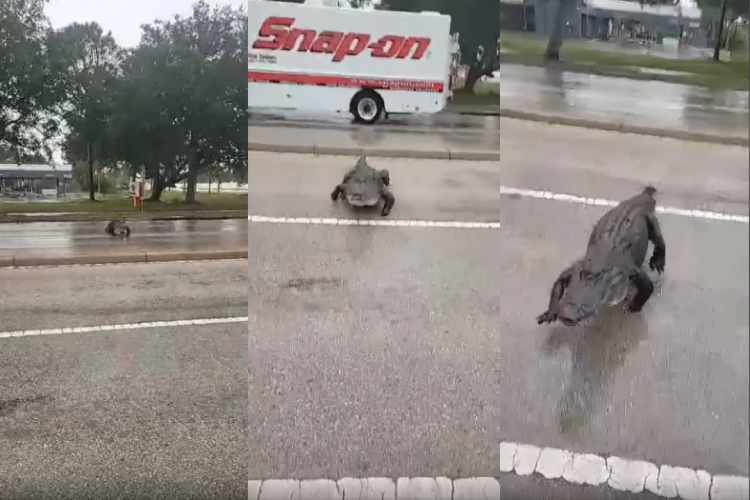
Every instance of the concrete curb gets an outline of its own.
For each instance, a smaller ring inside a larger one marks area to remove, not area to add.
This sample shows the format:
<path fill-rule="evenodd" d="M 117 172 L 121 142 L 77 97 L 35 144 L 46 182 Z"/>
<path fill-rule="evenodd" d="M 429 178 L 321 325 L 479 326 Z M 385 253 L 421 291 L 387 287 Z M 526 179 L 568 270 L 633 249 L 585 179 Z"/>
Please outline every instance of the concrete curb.
<path fill-rule="evenodd" d="M 167 252 L 137 252 L 129 254 L 103 254 L 68 256 L 50 257 L 27 257 L 19 256 L 0 258 L 0 268 L 15 267 L 29 267 L 52 266 L 107 264 L 146 263 L 180 261 L 218 260 L 239 259 L 248 259 L 248 250 L 220 250 L 218 251 L 189 251 Z"/>
<path fill-rule="evenodd" d="M 617 132 L 639 135 L 643 135 L 675 139 L 693 142 L 699 142 L 723 145 L 750 147 L 750 137 L 730 136 L 723 136 L 715 134 L 671 129 L 665 129 L 621 123 L 617 123 L 560 115 L 545 114 L 506 108 L 500 108 L 498 116 L 506 118 L 548 123 L 558 125 Z"/>
<path fill-rule="evenodd" d="M 500 152 L 484 151 L 464 151 L 442 150 L 433 151 L 427 150 L 406 150 L 379 148 L 357 147 L 335 147 L 311 145 L 277 144 L 268 144 L 248 142 L 248 151 L 303 154 L 310 155 L 358 156 L 365 155 L 374 157 L 424 159 L 451 160 L 480 161 L 500 161 Z"/>

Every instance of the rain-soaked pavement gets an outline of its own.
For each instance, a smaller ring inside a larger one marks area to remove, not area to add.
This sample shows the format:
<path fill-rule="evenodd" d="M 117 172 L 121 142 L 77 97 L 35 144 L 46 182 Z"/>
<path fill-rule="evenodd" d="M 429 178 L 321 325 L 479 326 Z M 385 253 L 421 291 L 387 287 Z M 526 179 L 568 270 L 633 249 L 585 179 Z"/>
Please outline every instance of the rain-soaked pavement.
<path fill-rule="evenodd" d="M 0 498 L 10 499 L 100 500 L 120 498 L 157 500 L 248 499 L 244 478 L 247 461 L 247 321 L 222 324 L 190 324 L 191 319 L 247 316 L 247 262 L 239 261 L 133 264 L 119 266 L 30 269 L 0 269 L 0 333 L 61 328 L 71 329 L 67 334 L 0 336 Z M 130 326 L 116 331 L 80 332 L 75 328 L 117 324 Z M 160 328 L 137 328 L 150 321 L 163 323 Z"/>
<path fill-rule="evenodd" d="M 224 220 L 135 221 L 129 222 L 132 231 L 130 239 L 124 240 L 110 237 L 104 233 L 106 222 L 40 222 L 9 224 L 0 224 L 0 259 L 22 254 L 27 257 L 58 255 L 65 256 L 106 253 L 129 253 L 136 251 L 164 252 L 178 250 L 188 250 L 203 251 L 215 249 L 247 249 L 247 241 L 248 221 L 241 219 Z"/>
<path fill-rule="evenodd" d="M 669 215 L 660 216 L 668 248 L 666 272 L 657 282 L 657 292 L 641 315 L 606 314 L 587 328 L 566 329 L 537 326 L 533 318 L 545 308 L 551 283 L 563 267 L 579 255 L 602 208 L 498 194 L 500 186 L 545 190 L 598 198 L 623 199 L 653 182 L 664 205 L 748 215 L 747 150 L 506 120 L 501 120 L 500 163 L 372 159 L 373 165 L 390 170 L 396 202 L 389 219 L 500 222 L 499 229 L 457 229 L 252 223 L 249 296 L 250 336 L 250 477 L 479 476 L 496 474 L 501 440 L 685 466 L 721 474 L 748 475 L 748 281 L 748 225 Z M 328 196 L 353 159 L 250 153 L 249 213 L 274 217 L 381 218 L 375 213 L 355 213 Z"/>
<path fill-rule="evenodd" d="M 261 144 L 342 147 L 364 147 L 407 150 L 422 150 L 435 151 L 456 150 L 497 151 L 499 146 L 499 133 L 497 117 L 490 116 L 484 117 L 453 115 L 439 115 L 435 118 L 438 125 L 432 126 L 427 125 L 425 120 L 403 118 L 393 124 L 372 127 L 349 124 L 334 117 L 316 117 L 307 119 L 254 121 L 249 121 L 248 132 L 248 141 Z"/>
<path fill-rule="evenodd" d="M 503 108 L 517 109 L 653 127 L 746 136 L 750 133 L 749 97 L 747 92 L 716 92 L 691 86 L 580 74 L 549 69 L 503 64 L 496 80 L 500 89 L 500 103 Z M 450 149 L 495 149 L 497 142 L 491 135 L 500 130 L 497 118 L 488 116 L 471 116 L 448 112 L 430 116 L 394 116 L 372 127 L 352 124 L 350 115 L 314 114 L 298 111 L 270 110 L 252 110 L 249 119 L 248 138 L 255 142 L 312 142 L 324 135 L 327 142 L 398 148 L 413 142 L 424 143 L 422 147 Z M 340 133 L 328 132 L 333 129 L 347 131 Z M 297 129 L 305 129 L 305 134 L 301 136 Z"/>
<path fill-rule="evenodd" d="M 503 107 L 581 117 L 585 118 L 661 128 L 720 133 L 747 137 L 750 132 L 749 92 L 723 91 L 711 91 L 697 87 L 653 81 L 645 81 L 563 72 L 556 69 L 519 66 L 507 64 L 501 66 L 499 73 L 500 100 Z"/>

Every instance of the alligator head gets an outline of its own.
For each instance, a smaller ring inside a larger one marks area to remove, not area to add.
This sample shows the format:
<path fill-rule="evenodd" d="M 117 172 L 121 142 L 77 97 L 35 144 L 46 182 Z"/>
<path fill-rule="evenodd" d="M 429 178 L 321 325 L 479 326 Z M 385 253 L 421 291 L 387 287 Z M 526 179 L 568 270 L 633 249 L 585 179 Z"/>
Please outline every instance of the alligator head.
<path fill-rule="evenodd" d="M 618 268 L 611 268 L 594 272 L 584 268 L 580 268 L 574 273 L 558 307 L 557 319 L 566 326 L 574 326 L 593 316 L 601 307 L 616 305 L 623 301 L 627 295 L 629 286 L 629 280 L 628 273 Z"/>
<path fill-rule="evenodd" d="M 363 156 L 359 158 L 352 174 L 347 180 L 345 184 L 344 195 L 350 205 L 360 207 L 371 207 L 377 205 L 381 198 L 380 188 L 382 184 L 388 185 L 388 174 L 373 168 L 366 162 L 366 157 Z"/>

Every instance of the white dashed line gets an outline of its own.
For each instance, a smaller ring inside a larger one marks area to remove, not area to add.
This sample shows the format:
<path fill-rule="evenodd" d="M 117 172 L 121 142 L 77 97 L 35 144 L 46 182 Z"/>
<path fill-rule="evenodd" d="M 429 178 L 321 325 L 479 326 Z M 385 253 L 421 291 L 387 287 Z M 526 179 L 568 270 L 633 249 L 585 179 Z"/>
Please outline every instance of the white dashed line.
<path fill-rule="evenodd" d="M 494 223 L 447 221 L 436 221 L 402 220 L 395 219 L 389 220 L 370 220 L 323 218 L 293 217 L 272 217 L 256 215 L 252 215 L 248 217 L 249 222 L 260 223 L 289 224 L 312 225 L 368 226 L 442 228 L 467 229 L 498 229 L 502 227 L 500 223 Z"/>
<path fill-rule="evenodd" d="M 243 317 L 230 317 L 214 318 L 192 319 L 165 321 L 143 322 L 124 324 L 116 324 L 89 326 L 27 330 L 9 331 L 0 332 L 0 338 L 23 337 L 46 335 L 77 334 L 88 333 L 96 333 L 127 330 L 139 330 L 161 328 L 226 324 L 243 323 L 248 322 L 248 316 Z"/>
<path fill-rule="evenodd" d="M 248 215 L 248 222 L 261 223 L 312 225 L 341 226 L 365 226 L 427 228 L 476 229 L 499 229 L 503 226 L 497 222 L 436 221 L 385 219 L 369 220 L 330 218 L 298 217 L 275 217 L 259 215 Z M 505 195 L 566 202 L 592 206 L 615 207 L 619 201 L 600 198 L 590 198 L 573 195 L 500 186 L 499 190 L 500 194 Z M 658 206 L 655 210 L 659 213 L 699 219 L 734 222 L 746 224 L 750 222 L 749 216 L 708 211 L 677 208 L 673 207 Z"/>
<path fill-rule="evenodd" d="M 569 483 L 636 493 L 647 491 L 664 498 L 680 498 L 686 500 L 749 500 L 750 481 L 749 477 L 712 475 L 705 471 L 665 465 L 660 467 L 649 462 L 612 457 L 602 457 L 594 454 L 578 453 L 552 448 L 545 448 L 503 441 L 500 446 L 500 473 L 524 476 L 538 474 L 548 479 L 562 480 Z M 475 477 L 452 480 L 446 477 L 357 478 L 296 480 L 290 479 L 248 480 L 248 500 L 274 500 L 278 498 L 293 498 L 297 500 L 357 498 L 363 500 L 430 499 L 465 500 L 501 498 L 503 477 Z"/>
<path fill-rule="evenodd" d="M 563 194 L 546 191 L 542 191 L 523 189 L 502 186 L 499 188 L 500 194 L 567 202 L 593 206 L 615 207 L 619 202 L 618 201 L 599 198 L 590 198 L 567 194 Z M 673 215 L 694 218 L 737 222 L 747 224 L 750 222 L 750 216 L 722 213 L 709 211 L 686 209 L 671 207 L 657 206 L 656 212 Z"/>

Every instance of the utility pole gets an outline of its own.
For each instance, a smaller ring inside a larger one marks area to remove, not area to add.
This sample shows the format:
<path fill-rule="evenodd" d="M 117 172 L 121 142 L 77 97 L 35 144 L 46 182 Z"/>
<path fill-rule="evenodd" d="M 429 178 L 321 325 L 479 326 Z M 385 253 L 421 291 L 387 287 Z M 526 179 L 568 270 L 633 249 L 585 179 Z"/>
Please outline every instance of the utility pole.
<path fill-rule="evenodd" d="M 727 7 L 727 0 L 722 0 L 720 14 L 720 19 L 718 27 L 717 34 L 713 56 L 713 60 L 718 62 L 720 59 L 720 53 L 722 45 L 722 38 L 723 34 Z"/>

